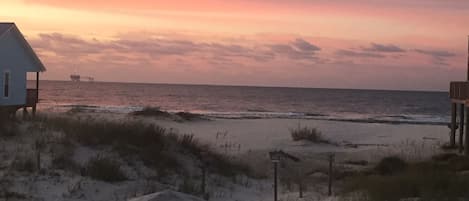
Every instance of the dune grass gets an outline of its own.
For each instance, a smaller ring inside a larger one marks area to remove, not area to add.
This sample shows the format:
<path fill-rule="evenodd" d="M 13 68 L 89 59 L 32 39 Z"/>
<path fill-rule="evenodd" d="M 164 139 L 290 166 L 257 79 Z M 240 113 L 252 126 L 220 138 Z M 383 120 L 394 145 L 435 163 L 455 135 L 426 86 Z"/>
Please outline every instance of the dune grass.
<path fill-rule="evenodd" d="M 299 127 L 292 129 L 290 129 L 290 133 L 293 140 L 294 141 L 299 141 L 303 140 L 308 141 L 314 143 L 323 143 L 330 144 L 331 142 L 323 137 L 322 133 L 316 128 L 304 127 L 303 127 L 300 125 L 297 126 Z"/>
<path fill-rule="evenodd" d="M 385 158 L 375 167 L 373 171 L 365 174 L 359 174 L 347 180 L 345 184 L 344 193 L 349 194 L 352 192 L 361 192 L 363 197 L 359 200 L 388 201 L 396 201 L 411 198 L 417 198 L 417 200 L 465 200 L 469 199 L 469 191 L 466 190 L 469 185 L 469 175 L 462 172 L 469 170 L 469 158 L 458 156 L 449 158 L 443 157 L 435 157 L 443 160 L 432 160 L 421 162 L 406 164 L 400 159 L 394 158 Z"/>
<path fill-rule="evenodd" d="M 164 175 L 172 173 L 185 173 L 185 168 L 181 160 L 182 156 L 191 158 L 197 163 L 206 165 L 209 171 L 226 176 L 233 176 L 237 174 L 250 174 L 250 170 L 247 165 L 231 159 L 215 151 L 208 145 L 202 143 L 197 140 L 191 134 L 181 134 L 177 133 L 173 130 L 169 130 L 159 126 L 138 121 L 110 121 L 101 119 L 87 118 L 78 118 L 59 116 L 41 116 L 34 120 L 47 130 L 60 131 L 70 140 L 82 145 L 92 147 L 110 147 L 122 157 L 132 160 L 136 158 L 142 161 L 145 165 L 156 169 L 158 173 Z"/>
<path fill-rule="evenodd" d="M 109 182 L 116 182 L 123 181 L 127 179 L 125 175 L 117 162 L 109 158 L 100 157 L 97 157 L 90 159 L 86 165 L 84 173 L 85 173 L 85 175 L 95 179 L 104 181 Z"/>
<path fill-rule="evenodd" d="M 132 112 L 131 114 L 136 116 L 157 117 L 171 117 L 172 115 L 168 112 L 162 110 L 158 107 L 145 107 L 141 110 Z"/>

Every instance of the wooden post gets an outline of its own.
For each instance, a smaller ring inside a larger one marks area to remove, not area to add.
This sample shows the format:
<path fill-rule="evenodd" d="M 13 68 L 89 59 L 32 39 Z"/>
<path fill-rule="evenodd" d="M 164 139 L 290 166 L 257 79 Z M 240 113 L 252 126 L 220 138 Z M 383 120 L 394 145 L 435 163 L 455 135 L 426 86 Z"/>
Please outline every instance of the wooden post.
<path fill-rule="evenodd" d="M 36 106 L 39 101 L 39 74 L 41 73 L 37 72 L 36 75 L 36 100 L 32 108 L 32 114 L 34 118 L 36 115 Z"/>
<path fill-rule="evenodd" d="M 202 181 L 201 188 L 201 192 L 204 198 L 206 194 L 206 170 L 205 163 L 202 167 Z"/>
<path fill-rule="evenodd" d="M 466 136 L 466 137 L 465 136 L 464 143 L 465 141 L 464 146 L 464 154 L 467 156 L 469 156 L 469 137 Z M 469 125 L 469 112 L 467 112 L 465 113 L 465 117 L 466 125 L 468 125 Z M 466 126 L 465 129 L 465 131 L 466 135 L 469 133 L 469 129 L 468 131 L 469 126 Z"/>
<path fill-rule="evenodd" d="M 452 103 L 451 108 L 451 123 L 450 128 L 451 126 L 450 143 L 450 147 L 454 147 L 455 146 L 455 142 L 456 126 L 456 121 L 457 109 L 457 105 L 456 103 Z"/>
<path fill-rule="evenodd" d="M 36 166 L 38 173 L 41 169 L 41 144 L 39 143 L 42 143 L 38 140 L 37 139 L 35 143 L 36 153 Z"/>
<path fill-rule="evenodd" d="M 39 99 L 39 72 L 37 72 L 36 77 L 36 102 L 40 102 L 38 101 Z"/>
<path fill-rule="evenodd" d="M 278 192 L 277 188 L 278 182 L 278 162 L 274 162 L 274 201 L 278 201 Z"/>
<path fill-rule="evenodd" d="M 303 198 L 303 184 L 302 179 L 300 179 L 299 186 L 299 198 Z"/>
<path fill-rule="evenodd" d="M 328 190 L 328 196 L 331 196 L 332 194 L 332 184 L 333 172 L 333 168 L 334 154 L 330 154 L 329 157 L 329 173 Z"/>
<path fill-rule="evenodd" d="M 464 137 L 464 126 L 465 108 L 465 104 L 460 104 L 460 119 L 459 124 L 460 122 L 459 129 L 459 153 L 462 153 L 464 145 L 464 141 L 463 143 Z"/>

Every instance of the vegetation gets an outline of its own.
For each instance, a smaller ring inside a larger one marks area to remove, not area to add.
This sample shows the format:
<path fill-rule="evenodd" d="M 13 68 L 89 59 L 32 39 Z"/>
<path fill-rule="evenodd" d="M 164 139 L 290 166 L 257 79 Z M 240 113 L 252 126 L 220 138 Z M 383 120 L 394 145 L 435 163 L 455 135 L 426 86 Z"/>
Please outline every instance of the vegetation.
<path fill-rule="evenodd" d="M 469 159 L 460 156 L 443 159 L 437 156 L 438 160 L 433 160 L 409 164 L 407 164 L 402 160 L 396 157 L 385 158 L 374 168 L 378 172 L 369 174 L 360 174 L 348 179 L 345 186 L 345 193 L 353 193 L 361 192 L 363 197 L 359 200 L 387 201 L 396 201 L 411 198 L 419 198 L 416 200 L 465 200 L 469 199 L 469 191 L 466 190 L 469 185 L 469 175 L 465 174 L 461 172 L 469 169 Z"/>
<path fill-rule="evenodd" d="M 39 117 L 34 121 L 39 121 L 46 129 L 51 130 L 60 131 L 64 134 L 66 138 L 80 144 L 91 147 L 110 147 L 122 156 L 132 160 L 136 158 L 142 160 L 145 165 L 156 169 L 159 175 L 167 175 L 172 172 L 186 173 L 185 167 L 180 159 L 184 157 L 191 157 L 196 164 L 206 164 L 208 171 L 226 176 L 232 176 L 238 174 L 250 174 L 251 172 L 247 165 L 231 159 L 213 150 L 207 145 L 201 143 L 194 138 L 193 135 L 176 133 L 172 130 L 168 130 L 159 126 L 136 121 L 123 122 L 100 120 L 88 118 L 83 119 L 68 117 Z M 60 163 L 64 161 L 58 157 L 56 162 Z"/>
<path fill-rule="evenodd" d="M 301 127 L 299 124 L 298 127 L 294 129 L 290 129 L 290 133 L 293 140 L 295 141 L 299 141 L 304 140 L 309 141 L 315 143 L 331 143 L 323 137 L 320 131 L 317 128 Z"/>
<path fill-rule="evenodd" d="M 25 157 L 20 157 L 15 159 L 12 164 L 12 168 L 17 171 L 24 172 L 28 172 L 30 173 L 35 171 L 36 169 L 36 164 L 34 160 L 32 158 L 24 156 Z"/>
<path fill-rule="evenodd" d="M 188 112 L 182 112 L 172 113 L 162 110 L 158 107 L 146 107 L 142 109 L 143 110 L 132 112 L 131 114 L 136 116 L 153 117 L 167 118 L 170 119 L 177 121 L 191 121 L 204 119 L 201 114 L 196 114 Z"/>
<path fill-rule="evenodd" d="M 150 117 L 148 116 L 155 117 L 171 117 L 171 114 L 168 112 L 162 110 L 158 107 L 146 107 L 142 109 L 143 110 L 133 112 L 130 114 L 137 116 L 145 116 Z"/>
<path fill-rule="evenodd" d="M 383 175 L 392 175 L 402 171 L 406 169 L 407 165 L 407 163 L 403 160 L 401 158 L 394 156 L 390 156 L 392 157 L 386 157 L 381 160 L 376 166 L 375 169 L 378 174 Z"/>
<path fill-rule="evenodd" d="M 188 112 L 178 112 L 174 114 L 176 115 L 176 116 L 185 121 L 190 121 L 203 119 L 201 114 L 196 114 Z"/>
<path fill-rule="evenodd" d="M 123 181 L 127 179 L 123 172 L 121 170 L 119 164 L 115 161 L 108 158 L 97 157 L 90 159 L 90 160 L 87 164 L 85 170 L 85 175 L 90 177 L 94 179 L 109 182 L 116 182 Z"/>
<path fill-rule="evenodd" d="M 18 127 L 17 123 L 14 119 L 10 118 L 9 114 L 8 114 L 5 112 L 0 110 L 0 136 L 5 137 L 18 135 Z"/>

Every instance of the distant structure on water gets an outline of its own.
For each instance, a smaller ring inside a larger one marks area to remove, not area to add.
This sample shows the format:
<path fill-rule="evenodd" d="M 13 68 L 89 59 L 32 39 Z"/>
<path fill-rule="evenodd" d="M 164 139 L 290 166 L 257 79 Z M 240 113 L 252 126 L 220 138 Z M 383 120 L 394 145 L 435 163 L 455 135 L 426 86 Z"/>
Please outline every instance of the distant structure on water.
<path fill-rule="evenodd" d="M 86 76 L 82 76 L 78 74 L 71 74 L 70 77 L 71 81 L 76 82 L 80 82 L 81 80 L 81 78 L 83 78 L 91 82 L 95 81 L 94 80 L 94 78 L 92 77 Z"/>

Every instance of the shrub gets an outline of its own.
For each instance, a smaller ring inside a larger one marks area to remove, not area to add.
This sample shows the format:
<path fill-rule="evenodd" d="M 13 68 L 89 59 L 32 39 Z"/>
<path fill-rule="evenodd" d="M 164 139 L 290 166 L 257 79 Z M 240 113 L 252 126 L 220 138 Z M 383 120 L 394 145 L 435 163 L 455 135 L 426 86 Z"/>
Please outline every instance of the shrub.
<path fill-rule="evenodd" d="M 386 157 L 381 160 L 376 166 L 375 169 L 379 174 L 384 175 L 391 175 L 402 171 L 407 167 L 407 163 L 405 161 L 398 157 L 393 156 L 391 157 Z"/>
<path fill-rule="evenodd" d="M 118 163 L 115 161 L 108 158 L 95 157 L 95 158 L 90 159 L 86 165 L 85 171 L 85 175 L 90 177 L 94 179 L 109 182 L 116 182 L 123 181 L 127 179 L 123 172 L 121 170 Z"/>
<path fill-rule="evenodd" d="M 443 153 L 441 154 L 437 154 L 439 155 L 432 156 L 432 159 L 436 161 L 447 161 L 454 158 L 458 157 L 458 154 L 452 153 Z"/>
<path fill-rule="evenodd" d="M 430 160 L 416 163 L 406 164 L 402 160 L 395 157 L 390 157 L 383 159 L 380 163 L 384 166 L 393 167 L 385 170 L 393 169 L 392 174 L 372 175 L 374 174 L 357 174 L 345 182 L 344 189 L 344 194 L 351 194 L 361 192 L 366 199 L 361 200 L 386 201 L 393 201 L 404 200 L 410 198 L 419 198 L 414 200 L 437 201 L 442 200 L 469 200 L 469 191 L 466 190 L 469 185 L 469 175 L 460 173 L 469 167 L 469 158 L 458 156 L 443 155 L 445 156 L 437 156 L 436 158 L 442 157 L 442 160 Z M 401 171 L 395 171 L 397 166 L 405 166 L 405 168 L 397 168 Z"/>
<path fill-rule="evenodd" d="M 171 114 L 167 112 L 162 110 L 158 107 L 146 107 L 141 110 L 130 113 L 133 115 L 140 116 L 145 116 L 162 117 L 171 117 Z"/>
<path fill-rule="evenodd" d="M 24 172 L 28 172 L 30 173 L 35 171 L 36 169 L 36 164 L 34 160 L 32 158 L 28 157 L 21 157 L 15 159 L 12 164 L 12 168 L 17 171 Z"/>
<path fill-rule="evenodd" d="M 175 115 L 182 119 L 182 120 L 189 121 L 197 120 L 202 119 L 202 115 L 198 114 L 191 113 L 187 112 L 177 112 Z"/>
<path fill-rule="evenodd" d="M 123 157 L 127 157 L 131 160 L 138 159 L 142 160 L 146 166 L 156 169 L 159 175 L 163 175 L 169 172 L 186 171 L 180 163 L 178 155 L 183 155 L 192 156 L 199 162 L 203 160 L 208 162 L 208 167 L 212 172 L 219 173 L 226 176 L 230 176 L 238 173 L 251 174 L 249 169 L 246 165 L 231 159 L 211 149 L 208 145 L 201 143 L 191 134 L 179 134 L 156 125 L 135 121 L 121 122 L 96 119 L 81 119 L 69 117 L 38 117 L 33 121 L 38 121 L 49 130 L 62 131 L 66 138 L 83 145 L 92 147 L 97 146 L 107 146 L 111 147 Z M 62 162 L 66 163 L 66 158 L 56 158 L 60 167 Z"/>
<path fill-rule="evenodd" d="M 18 127 L 17 122 L 4 112 L 0 111 L 0 136 L 8 137 L 9 136 L 16 136 L 18 133 Z"/>
<path fill-rule="evenodd" d="M 290 133 L 293 140 L 296 141 L 304 140 L 309 141 L 315 143 L 330 143 L 328 140 L 324 139 L 321 133 L 318 129 L 314 128 L 302 127 L 300 125 L 295 129 L 290 129 Z"/>
<path fill-rule="evenodd" d="M 345 187 L 345 192 L 364 192 L 368 200 L 379 201 L 398 201 L 410 198 L 420 198 L 416 200 L 432 201 L 449 200 L 467 200 L 469 197 L 469 193 L 466 188 L 469 184 L 469 177 L 466 175 L 461 175 L 427 164 L 419 164 L 402 172 L 386 176 L 377 175 L 365 176 L 359 176 L 347 181 Z"/>
<path fill-rule="evenodd" d="M 80 168 L 79 164 L 76 163 L 73 159 L 71 155 L 60 153 L 62 154 L 55 155 L 52 160 L 52 167 L 56 169 L 78 171 Z"/>

